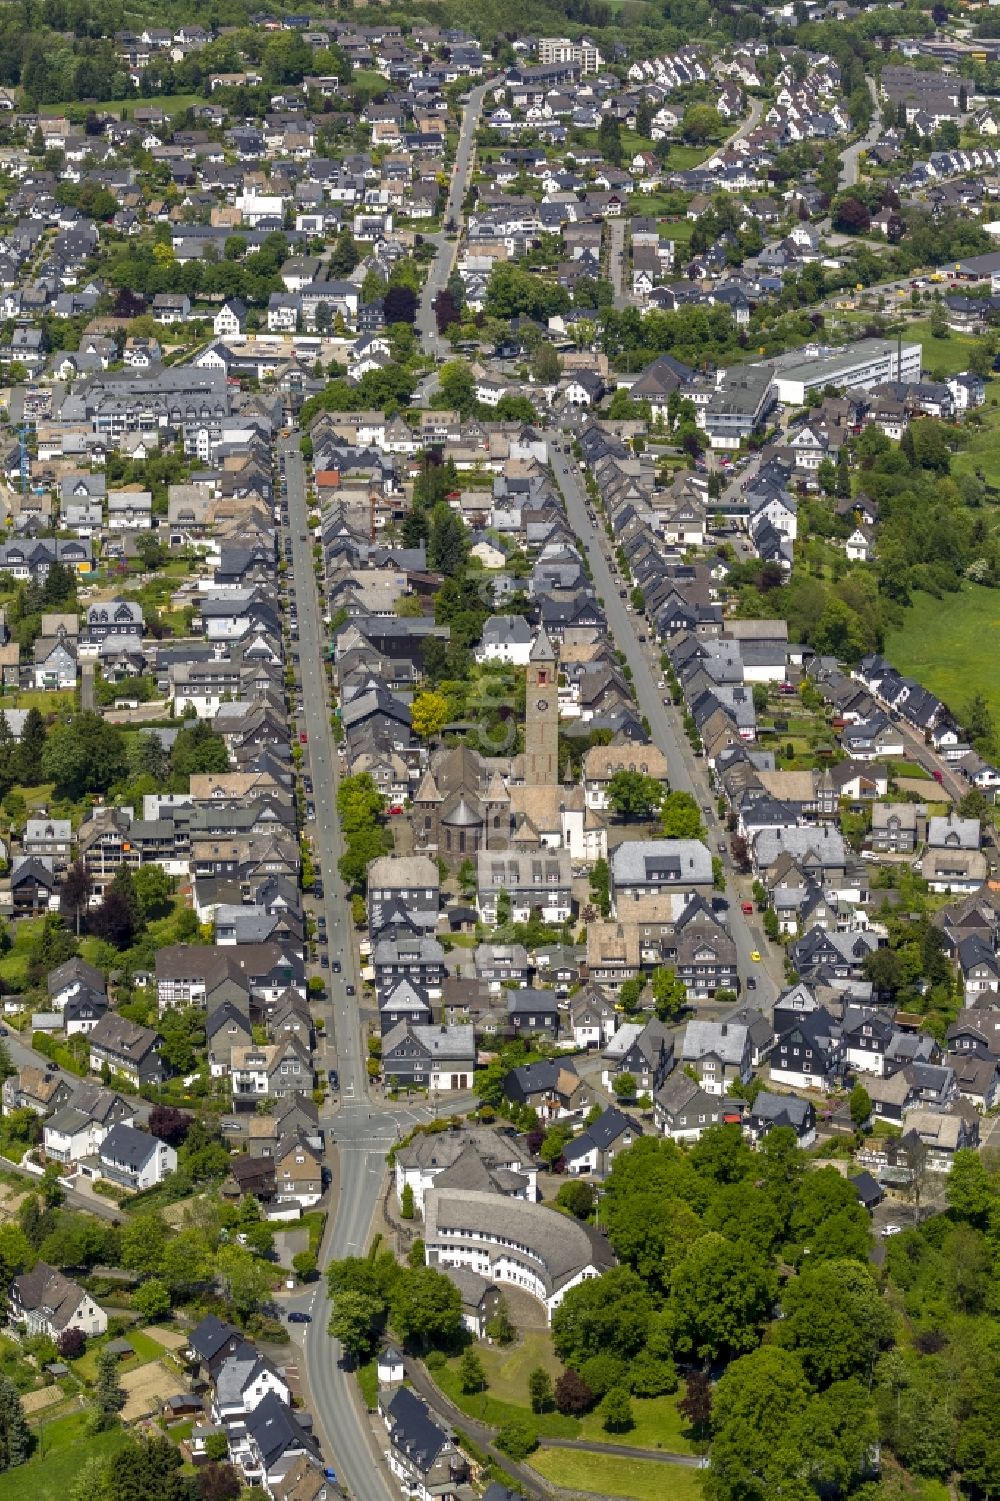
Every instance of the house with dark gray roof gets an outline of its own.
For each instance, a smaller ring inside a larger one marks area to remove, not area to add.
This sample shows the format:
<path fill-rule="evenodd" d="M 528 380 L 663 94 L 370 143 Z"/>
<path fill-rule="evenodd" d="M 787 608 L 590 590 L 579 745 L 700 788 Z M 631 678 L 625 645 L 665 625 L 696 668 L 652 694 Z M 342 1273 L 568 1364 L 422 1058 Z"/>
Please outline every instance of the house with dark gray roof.
<path fill-rule="evenodd" d="M 744 1127 L 745 1134 L 752 1144 L 757 1145 L 774 1127 L 785 1127 L 794 1130 L 800 1147 L 810 1147 L 815 1140 L 815 1108 L 811 1102 L 792 1095 L 779 1095 L 763 1090 L 758 1093 L 749 1111 Z"/>
<path fill-rule="evenodd" d="M 619 1152 L 627 1150 L 642 1133 L 641 1126 L 614 1106 L 608 1106 L 598 1119 L 564 1147 L 563 1156 L 567 1173 L 577 1176 L 586 1175 L 603 1178 L 609 1173 Z"/>
<path fill-rule="evenodd" d="M 401 1484 L 405 1494 L 423 1501 L 451 1494 L 454 1487 L 464 1482 L 468 1473 L 465 1459 L 448 1433 L 435 1421 L 424 1401 L 406 1386 L 384 1389 L 379 1395 L 379 1410 L 388 1431 L 389 1446 L 386 1456 L 389 1467 Z"/>
<path fill-rule="evenodd" d="M 65 1330 L 75 1328 L 88 1336 L 98 1336 L 107 1330 L 108 1316 L 91 1295 L 61 1272 L 39 1260 L 31 1271 L 14 1279 L 10 1287 L 8 1314 L 11 1323 L 25 1325 L 29 1334 L 55 1338 Z"/>

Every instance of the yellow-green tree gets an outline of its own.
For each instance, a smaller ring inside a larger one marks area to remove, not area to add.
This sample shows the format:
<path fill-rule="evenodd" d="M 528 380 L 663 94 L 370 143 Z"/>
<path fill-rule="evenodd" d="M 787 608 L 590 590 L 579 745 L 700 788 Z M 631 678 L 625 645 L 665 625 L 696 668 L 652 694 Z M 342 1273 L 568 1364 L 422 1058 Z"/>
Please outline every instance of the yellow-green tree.
<path fill-rule="evenodd" d="M 449 706 L 447 698 L 439 692 L 429 690 L 416 695 L 411 706 L 411 725 L 414 733 L 422 739 L 429 740 L 440 734 L 449 717 Z"/>

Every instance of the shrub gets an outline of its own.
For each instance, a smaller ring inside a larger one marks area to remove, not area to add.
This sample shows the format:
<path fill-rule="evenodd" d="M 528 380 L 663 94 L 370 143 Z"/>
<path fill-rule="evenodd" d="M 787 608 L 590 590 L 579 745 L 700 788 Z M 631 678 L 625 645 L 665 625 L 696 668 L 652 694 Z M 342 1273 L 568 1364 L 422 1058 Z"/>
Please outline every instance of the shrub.
<path fill-rule="evenodd" d="M 627 1369 L 625 1361 L 607 1350 L 591 1357 L 582 1364 L 580 1374 L 595 1396 L 601 1398 L 614 1387 L 627 1385 Z"/>
<path fill-rule="evenodd" d="M 602 1424 L 606 1432 L 621 1433 L 629 1430 L 635 1425 L 627 1389 L 620 1387 L 614 1387 L 607 1392 L 600 1405 Z"/>
<path fill-rule="evenodd" d="M 79 1358 L 86 1352 L 86 1337 L 82 1330 L 71 1327 L 61 1331 L 56 1341 L 56 1350 L 62 1360 L 71 1360 Z"/>
<path fill-rule="evenodd" d="M 496 1447 L 516 1461 L 524 1460 L 537 1446 L 538 1440 L 535 1432 L 525 1420 L 515 1418 L 507 1421 L 500 1429 L 496 1438 Z"/>
<path fill-rule="evenodd" d="M 592 1405 L 594 1395 L 590 1387 L 576 1371 L 567 1367 L 556 1381 L 554 1391 L 556 1406 L 561 1413 L 568 1415 L 575 1415 L 586 1411 Z"/>

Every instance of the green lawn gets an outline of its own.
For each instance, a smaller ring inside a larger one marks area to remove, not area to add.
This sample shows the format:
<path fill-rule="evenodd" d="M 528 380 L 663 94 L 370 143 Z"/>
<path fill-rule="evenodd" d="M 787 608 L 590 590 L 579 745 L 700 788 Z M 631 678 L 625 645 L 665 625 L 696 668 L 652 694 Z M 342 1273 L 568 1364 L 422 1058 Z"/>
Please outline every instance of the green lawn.
<path fill-rule="evenodd" d="M 554 1381 L 563 1368 L 553 1349 L 550 1334 L 535 1330 L 522 1336 L 515 1345 L 505 1348 L 481 1344 L 475 1347 L 487 1375 L 487 1391 L 468 1395 L 461 1391 L 458 1356 L 431 1374 L 449 1398 L 470 1416 L 497 1427 L 512 1417 L 526 1419 L 541 1436 L 568 1438 L 580 1437 L 599 1442 L 613 1441 L 631 1446 L 684 1453 L 693 1452 L 673 1396 L 632 1400 L 635 1427 L 626 1434 L 611 1436 L 604 1429 L 596 1411 L 580 1419 L 554 1412 L 531 1414 L 528 1392 L 528 1377 L 537 1366 L 546 1369 Z"/>
<path fill-rule="evenodd" d="M 124 1372 L 132 1371 L 145 1364 L 162 1358 L 165 1353 L 164 1347 L 140 1330 L 131 1330 L 125 1337 L 134 1348 L 135 1356 L 119 1362 L 119 1371 Z M 91 1340 L 84 1355 L 70 1364 L 75 1375 L 82 1381 L 89 1384 L 96 1382 L 97 1372 L 97 1361 L 100 1350 L 107 1341 L 104 1337 L 97 1340 Z"/>
<path fill-rule="evenodd" d="M 117 112 L 127 111 L 129 116 L 133 116 L 136 108 L 159 107 L 169 114 L 175 114 L 205 102 L 204 95 L 190 94 L 159 94 L 147 97 L 135 96 L 123 99 L 98 101 L 86 106 L 100 112 Z M 66 101 L 41 107 L 39 113 L 45 117 L 54 117 L 79 110 L 81 101 Z"/>
<path fill-rule="evenodd" d="M 625 1498 L 629 1501 L 702 1501 L 703 1489 L 701 1472 L 683 1467 L 665 1465 L 652 1460 L 628 1459 L 578 1450 L 550 1449 L 537 1451 L 530 1458 L 531 1467 L 551 1483 L 570 1490 L 581 1490 L 608 1497 Z"/>
<path fill-rule="evenodd" d="M 912 675 L 939 696 L 956 714 L 960 712 L 976 690 L 983 693 L 995 718 L 1000 720 L 1000 656 L 995 649 L 995 633 L 1000 625 L 1000 596 L 996 591 L 966 582 L 958 594 L 949 594 L 938 600 L 927 594 L 915 594 L 913 604 L 904 611 L 903 626 L 887 635 L 884 654 L 905 675 Z"/>
<path fill-rule="evenodd" d="M 966 446 L 953 457 L 952 470 L 955 474 L 980 472 L 989 485 L 1000 487 L 1000 406 L 988 405 L 978 413 L 983 418 L 981 426 L 966 425 L 964 431 L 967 436 Z"/>
<path fill-rule="evenodd" d="M 73 1412 L 34 1429 L 39 1438 L 39 1443 L 31 1460 L 24 1466 L 0 1474 L 0 1501 L 22 1501 L 30 1495 L 32 1501 L 64 1501 L 83 1465 L 88 1459 L 106 1457 L 114 1453 L 126 1443 L 128 1434 L 122 1429 L 95 1435 L 87 1434 L 88 1413 Z"/>
<path fill-rule="evenodd" d="M 946 376 L 967 369 L 970 355 L 979 342 L 974 336 L 950 332 L 943 338 L 936 338 L 930 333 L 930 319 L 918 319 L 905 327 L 903 335 L 905 340 L 921 342 L 923 350 L 923 363 L 925 371 L 939 373 Z"/>
<path fill-rule="evenodd" d="M 378 1386 L 377 1359 L 373 1357 L 358 1365 L 355 1372 L 362 1395 L 368 1409 L 374 1411 L 378 1404 Z"/>
<path fill-rule="evenodd" d="M 625 1434 L 610 1434 L 605 1431 L 598 1413 L 592 1412 L 581 1419 L 579 1437 L 590 1441 L 619 1443 L 637 1447 L 685 1454 L 693 1452 L 693 1446 L 684 1420 L 678 1411 L 675 1396 L 667 1395 L 658 1398 L 632 1399 L 634 1427 Z"/>

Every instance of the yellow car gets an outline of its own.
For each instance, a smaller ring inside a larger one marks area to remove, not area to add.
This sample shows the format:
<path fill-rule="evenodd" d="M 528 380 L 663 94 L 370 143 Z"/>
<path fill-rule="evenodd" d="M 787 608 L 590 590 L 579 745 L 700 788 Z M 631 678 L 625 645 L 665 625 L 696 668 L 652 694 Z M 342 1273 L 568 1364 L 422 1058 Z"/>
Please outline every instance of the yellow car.
<path fill-rule="evenodd" d="M 753 950 L 750 955 L 752 962 L 757 963 L 761 962 L 761 955 L 759 951 Z"/>

